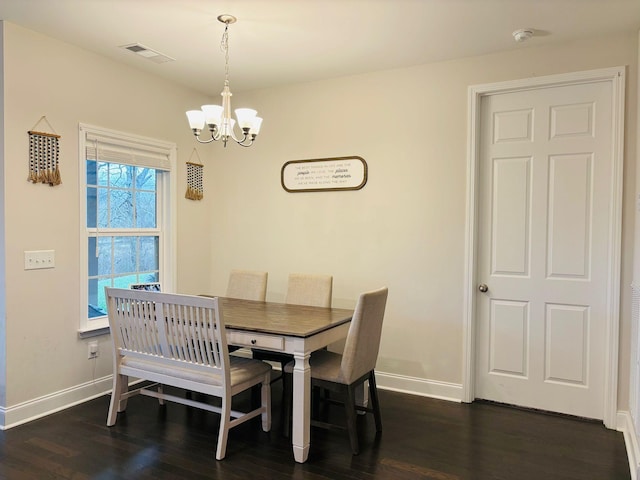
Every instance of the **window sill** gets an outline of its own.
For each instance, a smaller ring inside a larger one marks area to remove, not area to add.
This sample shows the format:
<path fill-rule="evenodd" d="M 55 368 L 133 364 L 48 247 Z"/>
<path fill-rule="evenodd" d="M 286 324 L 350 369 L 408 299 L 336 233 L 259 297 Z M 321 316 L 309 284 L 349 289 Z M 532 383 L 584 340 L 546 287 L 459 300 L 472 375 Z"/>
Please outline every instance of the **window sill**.
<path fill-rule="evenodd" d="M 78 337 L 81 339 L 91 338 L 93 337 L 110 334 L 110 330 L 109 326 L 103 326 L 105 327 L 100 327 L 83 330 L 78 330 Z"/>

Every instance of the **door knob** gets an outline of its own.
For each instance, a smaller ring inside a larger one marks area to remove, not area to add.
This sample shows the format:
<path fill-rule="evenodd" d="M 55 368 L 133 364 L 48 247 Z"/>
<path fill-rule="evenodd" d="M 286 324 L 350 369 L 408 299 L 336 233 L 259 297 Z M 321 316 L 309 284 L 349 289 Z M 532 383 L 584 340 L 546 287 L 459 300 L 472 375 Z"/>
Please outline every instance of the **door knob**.
<path fill-rule="evenodd" d="M 484 293 L 488 291 L 488 286 L 485 284 L 483 283 L 478 286 L 479 291 Z"/>

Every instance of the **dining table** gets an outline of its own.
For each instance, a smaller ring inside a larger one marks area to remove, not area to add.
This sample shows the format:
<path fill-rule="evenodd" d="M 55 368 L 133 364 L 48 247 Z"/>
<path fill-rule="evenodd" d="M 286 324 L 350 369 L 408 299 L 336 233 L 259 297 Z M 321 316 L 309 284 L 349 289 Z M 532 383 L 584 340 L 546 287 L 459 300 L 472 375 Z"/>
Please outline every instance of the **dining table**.
<path fill-rule="evenodd" d="M 219 297 L 219 304 L 225 324 L 227 341 L 229 345 L 266 350 L 291 354 L 295 361 L 293 372 L 292 444 L 293 454 L 296 462 L 303 463 L 307 461 L 310 447 L 311 376 L 309 359 L 312 353 L 346 337 L 354 311 L 349 309 L 318 307 L 279 303 L 246 300 L 223 297 Z"/>

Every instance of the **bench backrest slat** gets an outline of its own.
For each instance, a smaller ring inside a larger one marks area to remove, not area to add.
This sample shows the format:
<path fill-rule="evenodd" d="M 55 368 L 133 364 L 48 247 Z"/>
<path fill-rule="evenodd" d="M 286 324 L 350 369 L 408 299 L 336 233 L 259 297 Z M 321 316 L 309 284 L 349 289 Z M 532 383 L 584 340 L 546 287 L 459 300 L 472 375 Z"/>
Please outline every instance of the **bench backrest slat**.
<path fill-rule="evenodd" d="M 105 289 L 108 304 L 109 322 L 117 351 L 120 357 L 133 352 L 137 358 L 163 358 L 181 362 L 187 369 L 189 365 L 205 366 L 214 369 L 229 382 L 229 362 L 224 323 L 220 306 L 217 298 L 202 297 L 136 290 L 108 288 Z"/>

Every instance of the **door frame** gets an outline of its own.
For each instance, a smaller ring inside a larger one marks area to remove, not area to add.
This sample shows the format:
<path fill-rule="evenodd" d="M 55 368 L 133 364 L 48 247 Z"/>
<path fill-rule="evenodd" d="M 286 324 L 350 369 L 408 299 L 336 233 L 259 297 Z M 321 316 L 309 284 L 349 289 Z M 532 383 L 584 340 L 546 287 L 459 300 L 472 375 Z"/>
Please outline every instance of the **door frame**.
<path fill-rule="evenodd" d="M 612 87 L 612 155 L 613 163 L 609 229 L 608 236 L 610 248 L 607 260 L 607 309 L 605 351 L 604 405 L 603 422 L 607 428 L 616 428 L 618 375 L 621 250 L 622 208 L 622 185 L 624 141 L 625 67 L 609 68 L 486 84 L 474 85 L 468 88 L 467 177 L 466 202 L 464 296 L 463 305 L 463 366 L 462 402 L 472 402 L 475 398 L 476 328 L 477 262 L 479 185 L 480 135 L 480 110 L 482 98 L 497 94 L 597 82 L 610 82 Z"/>

